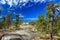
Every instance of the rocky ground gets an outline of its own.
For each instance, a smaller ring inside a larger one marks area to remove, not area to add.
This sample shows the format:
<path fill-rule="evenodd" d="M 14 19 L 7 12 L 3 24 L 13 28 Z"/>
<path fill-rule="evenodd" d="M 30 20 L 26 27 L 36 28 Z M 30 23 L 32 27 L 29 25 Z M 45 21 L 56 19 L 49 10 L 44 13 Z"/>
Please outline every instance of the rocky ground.
<path fill-rule="evenodd" d="M 11 32 L 15 33 L 19 33 L 22 34 L 20 33 L 24 34 L 27 33 L 25 34 L 30 34 L 30 35 L 32 38 L 32 40 L 50 40 L 50 34 L 42 35 L 44 34 L 39 34 L 35 32 L 30 32 L 33 31 L 33 26 L 29 25 L 20 25 L 20 30 L 15 30 L 11 31 L 13 30 L 8 31 L 8 29 L 0 29 L 0 36 L 5 33 L 11 33 Z M 53 36 L 54 39 L 52 40 L 60 40 L 60 37 L 56 36 Z"/>

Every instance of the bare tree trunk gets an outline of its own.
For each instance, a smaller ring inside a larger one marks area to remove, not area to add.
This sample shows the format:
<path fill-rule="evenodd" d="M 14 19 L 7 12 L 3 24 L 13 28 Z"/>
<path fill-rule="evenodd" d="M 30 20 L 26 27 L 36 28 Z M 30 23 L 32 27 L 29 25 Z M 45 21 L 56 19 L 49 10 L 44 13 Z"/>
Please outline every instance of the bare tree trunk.
<path fill-rule="evenodd" d="M 53 31 L 54 21 L 54 17 L 52 17 L 52 19 L 50 31 L 51 31 L 50 34 L 50 40 L 53 40 Z"/>
<path fill-rule="evenodd" d="M 51 31 L 50 36 L 50 40 L 53 40 L 53 20 L 52 22 L 51 26 L 52 24 L 50 31 Z"/>

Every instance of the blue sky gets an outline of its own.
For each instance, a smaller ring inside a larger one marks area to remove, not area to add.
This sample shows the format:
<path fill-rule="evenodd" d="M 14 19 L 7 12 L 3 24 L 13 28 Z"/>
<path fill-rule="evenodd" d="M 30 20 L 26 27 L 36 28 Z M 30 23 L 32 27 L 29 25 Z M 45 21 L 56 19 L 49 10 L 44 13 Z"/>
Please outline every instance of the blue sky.
<path fill-rule="evenodd" d="M 11 11 L 12 13 L 12 19 L 15 20 L 15 15 L 13 15 L 17 13 L 18 15 L 18 12 L 21 16 L 20 15 L 21 20 L 26 21 L 32 21 L 37 20 L 38 15 L 40 14 L 44 14 L 45 17 L 46 13 L 46 9 L 45 11 L 46 3 L 51 2 L 57 3 L 60 2 L 60 0 L 0 0 L 0 8 L 2 8 L 2 12 L 0 17 L 1 19 L 1 16 L 6 16 L 7 14 L 7 12 Z"/>

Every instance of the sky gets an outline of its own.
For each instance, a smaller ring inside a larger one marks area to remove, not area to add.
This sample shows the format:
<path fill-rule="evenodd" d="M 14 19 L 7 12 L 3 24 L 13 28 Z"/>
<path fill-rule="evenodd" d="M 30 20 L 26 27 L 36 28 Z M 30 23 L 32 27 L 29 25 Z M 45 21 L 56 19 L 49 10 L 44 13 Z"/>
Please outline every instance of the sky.
<path fill-rule="evenodd" d="M 9 11 L 11 11 L 12 15 L 12 19 L 15 20 L 15 15 L 13 14 L 20 14 L 20 16 L 19 16 L 21 20 L 28 22 L 30 21 L 34 21 L 38 19 L 38 15 L 40 14 L 44 14 L 42 15 L 46 16 L 46 12 L 45 7 L 46 9 L 46 5 L 48 2 L 52 2 L 56 3 L 60 2 L 60 0 L 0 0 L 0 8 L 2 8 L 2 13 L 1 11 L 0 19 L 2 16 L 6 16 Z"/>

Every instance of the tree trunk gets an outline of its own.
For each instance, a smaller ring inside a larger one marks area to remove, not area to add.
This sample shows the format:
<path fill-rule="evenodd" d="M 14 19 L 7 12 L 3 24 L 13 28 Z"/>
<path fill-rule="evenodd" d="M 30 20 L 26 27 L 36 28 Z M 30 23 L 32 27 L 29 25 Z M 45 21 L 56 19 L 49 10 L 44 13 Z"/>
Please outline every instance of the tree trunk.
<path fill-rule="evenodd" d="M 53 18 L 52 21 L 51 26 L 52 24 L 50 31 L 51 31 L 50 34 L 50 40 L 53 40 L 53 31 L 54 21 L 54 17 L 51 18 Z"/>

